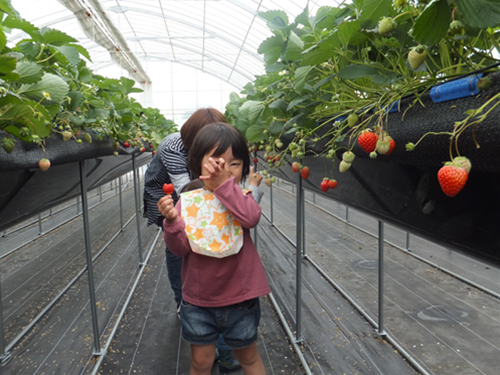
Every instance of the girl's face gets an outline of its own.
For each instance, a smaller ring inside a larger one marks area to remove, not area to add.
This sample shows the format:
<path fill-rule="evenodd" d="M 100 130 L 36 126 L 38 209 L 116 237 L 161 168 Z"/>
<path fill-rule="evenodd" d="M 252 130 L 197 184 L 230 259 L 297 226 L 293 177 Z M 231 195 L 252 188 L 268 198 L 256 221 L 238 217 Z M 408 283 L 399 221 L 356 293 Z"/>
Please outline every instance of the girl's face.
<path fill-rule="evenodd" d="M 210 175 L 205 168 L 205 164 L 210 165 L 208 159 L 211 157 L 219 164 L 218 160 L 221 158 L 225 160 L 225 168 L 229 173 L 229 175 L 235 178 L 235 183 L 239 184 L 242 178 L 243 168 L 243 161 L 235 158 L 232 152 L 232 148 L 230 146 L 223 154 L 216 157 L 212 157 L 213 154 L 217 147 L 215 147 L 207 153 L 204 157 L 202 161 L 202 176 Z"/>

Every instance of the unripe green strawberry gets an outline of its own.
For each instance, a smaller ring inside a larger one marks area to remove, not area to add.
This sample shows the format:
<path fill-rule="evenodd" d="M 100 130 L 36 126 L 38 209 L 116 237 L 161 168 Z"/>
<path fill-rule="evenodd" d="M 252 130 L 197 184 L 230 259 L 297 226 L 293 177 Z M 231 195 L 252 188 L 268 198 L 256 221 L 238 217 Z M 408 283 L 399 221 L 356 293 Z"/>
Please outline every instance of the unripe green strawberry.
<path fill-rule="evenodd" d="M 83 138 L 84 138 L 85 141 L 90 144 L 92 143 L 92 138 L 90 134 L 86 133 L 85 133 Z"/>
<path fill-rule="evenodd" d="M 415 70 L 419 68 L 424 62 L 426 58 L 427 54 L 425 47 L 421 46 L 417 46 L 410 50 L 408 54 L 408 60 L 409 64 L 413 70 Z"/>
<path fill-rule="evenodd" d="M 383 17 L 379 24 L 378 30 L 381 35 L 385 35 L 390 33 L 396 28 L 397 24 L 391 17 Z"/>
<path fill-rule="evenodd" d="M 15 142 L 13 139 L 9 138 L 6 138 L 2 139 L 2 146 L 6 152 L 10 154 L 13 150 L 15 146 Z"/>
<path fill-rule="evenodd" d="M 402 8 L 407 5 L 407 0 L 395 0 L 394 5 L 398 8 Z"/>
<path fill-rule="evenodd" d="M 390 144 L 388 140 L 384 138 L 385 139 L 379 139 L 377 142 L 376 151 L 380 154 L 384 155 L 385 154 L 389 151 L 390 147 Z"/>
<path fill-rule="evenodd" d="M 370 153 L 369 156 L 371 159 L 376 159 L 378 155 L 376 151 L 374 151 Z"/>
<path fill-rule="evenodd" d="M 349 115 L 347 119 L 347 123 L 349 127 L 353 127 L 354 126 L 358 123 L 359 119 L 358 115 L 353 113 Z"/>
<path fill-rule="evenodd" d="M 352 163 L 355 157 L 355 155 L 354 153 L 350 151 L 347 151 L 343 153 L 342 158 L 344 162 L 348 163 Z"/>
<path fill-rule="evenodd" d="M 115 151 L 119 151 L 118 150 L 120 146 L 120 145 L 118 141 L 114 141 L 113 143 L 113 147 Z"/>
<path fill-rule="evenodd" d="M 65 141 L 67 141 L 73 136 L 72 132 L 68 131 L 65 131 L 62 133 L 63 141 L 67 142 Z"/>
<path fill-rule="evenodd" d="M 351 163 L 348 163 L 342 160 L 340 163 L 339 167 L 339 171 L 343 173 L 344 172 L 346 171 L 351 167 Z"/>
<path fill-rule="evenodd" d="M 471 167 L 471 163 L 469 159 L 465 157 L 455 157 L 450 165 L 453 165 L 458 168 L 462 168 L 466 170 L 468 174 L 469 172 L 470 174 Z M 448 163 L 445 164 L 448 165 Z"/>
<path fill-rule="evenodd" d="M 464 29 L 465 28 L 463 23 L 461 21 L 457 20 L 450 22 L 449 31 L 449 32 L 452 36 L 453 35 L 461 34 Z"/>

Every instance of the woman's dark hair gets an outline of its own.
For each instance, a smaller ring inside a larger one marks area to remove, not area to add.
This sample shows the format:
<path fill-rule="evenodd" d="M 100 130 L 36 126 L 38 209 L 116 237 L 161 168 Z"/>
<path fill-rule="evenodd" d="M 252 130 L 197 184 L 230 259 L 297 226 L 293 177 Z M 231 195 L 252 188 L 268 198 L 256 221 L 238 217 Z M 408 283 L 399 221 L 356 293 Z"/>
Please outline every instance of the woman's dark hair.
<path fill-rule="evenodd" d="M 194 112 L 186 122 L 182 126 L 180 130 L 181 138 L 183 143 L 188 151 L 191 147 L 195 137 L 199 130 L 205 126 L 212 123 L 219 122 L 226 122 L 225 116 L 219 111 L 213 108 L 201 108 Z"/>
<path fill-rule="evenodd" d="M 196 136 L 192 147 L 189 151 L 188 161 L 190 170 L 192 171 L 194 177 L 200 176 L 202 169 L 202 161 L 205 155 L 213 149 L 216 148 L 213 154 L 214 158 L 220 156 L 230 147 L 235 158 L 243 161 L 242 180 L 243 182 L 249 173 L 250 163 L 250 156 L 245 138 L 239 130 L 233 126 L 226 123 L 219 122 L 207 125 L 200 130 Z"/>

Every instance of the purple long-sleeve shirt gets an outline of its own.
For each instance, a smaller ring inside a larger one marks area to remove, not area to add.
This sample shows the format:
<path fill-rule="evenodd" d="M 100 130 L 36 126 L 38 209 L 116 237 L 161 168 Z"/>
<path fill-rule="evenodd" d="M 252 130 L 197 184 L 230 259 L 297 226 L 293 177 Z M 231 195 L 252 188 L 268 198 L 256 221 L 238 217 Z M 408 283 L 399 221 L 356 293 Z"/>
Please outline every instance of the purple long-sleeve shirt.
<path fill-rule="evenodd" d="M 243 246 L 237 254 L 222 258 L 211 257 L 194 253 L 191 249 L 185 230 L 185 223 L 181 216 L 181 199 L 177 203 L 176 208 L 179 214 L 179 218 L 174 224 L 163 223 L 164 231 L 164 237 L 167 247 L 175 254 L 183 257 L 182 280 L 182 294 L 185 301 L 196 306 L 209 307 L 220 307 L 234 304 L 257 297 L 269 294 L 270 290 L 265 271 L 256 248 L 251 238 L 249 230 L 258 224 L 261 212 L 260 206 L 249 193 L 245 195 L 235 181 L 233 177 L 214 190 L 215 195 L 228 210 L 235 219 L 239 221 L 243 229 Z"/>

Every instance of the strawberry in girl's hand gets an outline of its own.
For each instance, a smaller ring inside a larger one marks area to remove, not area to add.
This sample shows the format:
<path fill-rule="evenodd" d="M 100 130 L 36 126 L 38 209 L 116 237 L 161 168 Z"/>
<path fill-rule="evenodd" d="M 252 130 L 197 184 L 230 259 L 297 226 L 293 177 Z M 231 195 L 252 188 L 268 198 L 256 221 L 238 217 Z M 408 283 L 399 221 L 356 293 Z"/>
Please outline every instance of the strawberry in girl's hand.
<path fill-rule="evenodd" d="M 169 183 L 170 184 L 164 184 L 163 186 L 163 190 L 166 195 L 171 195 L 174 191 L 174 189 L 173 184 Z"/>
<path fill-rule="evenodd" d="M 464 187 L 468 179 L 468 173 L 466 169 L 462 167 L 458 166 L 452 162 L 447 162 L 438 172 L 438 180 L 441 187 L 443 191 L 447 196 L 452 197 L 456 196 Z"/>

